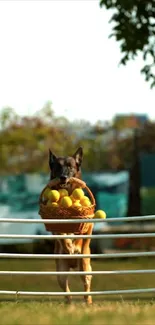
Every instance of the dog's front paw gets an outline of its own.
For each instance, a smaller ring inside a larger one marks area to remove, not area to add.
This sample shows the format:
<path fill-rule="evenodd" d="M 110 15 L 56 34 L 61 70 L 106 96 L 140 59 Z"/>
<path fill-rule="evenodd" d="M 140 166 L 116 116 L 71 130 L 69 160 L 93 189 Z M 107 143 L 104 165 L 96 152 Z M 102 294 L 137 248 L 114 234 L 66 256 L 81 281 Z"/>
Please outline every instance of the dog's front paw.
<path fill-rule="evenodd" d="M 74 253 L 77 254 L 81 254 L 81 247 L 77 245 L 74 245 Z"/>

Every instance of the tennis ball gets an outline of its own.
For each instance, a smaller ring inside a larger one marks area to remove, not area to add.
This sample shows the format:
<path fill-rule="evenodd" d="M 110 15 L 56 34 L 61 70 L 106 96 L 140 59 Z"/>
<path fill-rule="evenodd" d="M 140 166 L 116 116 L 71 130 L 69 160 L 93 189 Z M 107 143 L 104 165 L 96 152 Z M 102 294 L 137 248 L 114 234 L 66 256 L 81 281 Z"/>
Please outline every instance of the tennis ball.
<path fill-rule="evenodd" d="M 101 218 L 105 219 L 106 218 L 106 214 L 105 211 L 101 210 L 97 210 L 95 213 L 94 218 Z"/>
<path fill-rule="evenodd" d="M 82 206 L 80 202 L 78 201 L 73 202 L 73 205 L 71 206 L 76 207 L 81 207 Z"/>
<path fill-rule="evenodd" d="M 54 207 L 58 207 L 58 203 L 56 202 L 51 202 L 51 206 Z"/>
<path fill-rule="evenodd" d="M 82 189 L 80 188 L 76 188 L 78 189 L 74 189 L 74 191 L 72 193 L 73 198 L 77 200 L 83 199 L 81 198 L 84 197 L 84 193 Z"/>
<path fill-rule="evenodd" d="M 43 194 L 43 198 L 46 199 L 48 198 L 48 194 L 51 190 L 51 189 L 47 187 L 44 191 Z"/>
<path fill-rule="evenodd" d="M 85 194 L 81 199 L 80 201 L 88 199 L 86 200 L 90 200 L 89 199 Z"/>
<path fill-rule="evenodd" d="M 80 201 L 81 205 L 82 203 L 82 202 L 86 200 L 90 202 L 89 198 L 87 196 L 83 196 Z"/>
<path fill-rule="evenodd" d="M 61 199 L 60 203 L 60 207 L 61 206 L 65 208 L 69 208 L 68 207 L 72 206 L 72 201 L 70 197 L 69 196 L 65 196 Z"/>
<path fill-rule="evenodd" d="M 80 202 L 80 200 L 76 200 L 71 194 L 70 197 L 72 201 L 72 203 L 76 202 Z"/>
<path fill-rule="evenodd" d="M 68 191 L 65 189 L 59 189 L 58 191 L 60 195 L 60 199 L 61 198 L 65 196 L 68 196 Z"/>
<path fill-rule="evenodd" d="M 59 201 L 60 195 L 60 193 L 56 190 L 50 190 L 48 194 L 48 199 L 53 202 L 55 202 Z"/>
<path fill-rule="evenodd" d="M 89 199 L 85 199 L 85 200 L 80 201 L 82 206 L 85 207 L 89 207 L 91 205 L 91 201 L 90 203 Z"/>
<path fill-rule="evenodd" d="M 48 207 L 52 207 L 53 206 L 53 202 L 54 203 L 58 204 L 55 202 L 50 201 L 52 200 L 48 200 L 47 205 Z"/>

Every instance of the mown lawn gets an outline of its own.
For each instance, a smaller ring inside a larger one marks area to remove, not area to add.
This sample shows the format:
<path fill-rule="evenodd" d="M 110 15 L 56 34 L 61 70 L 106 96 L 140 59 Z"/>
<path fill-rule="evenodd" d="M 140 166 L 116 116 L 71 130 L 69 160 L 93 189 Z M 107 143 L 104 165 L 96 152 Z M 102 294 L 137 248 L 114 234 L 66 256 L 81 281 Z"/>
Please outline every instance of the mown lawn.
<path fill-rule="evenodd" d="M 25 299 L 21 298 L 2 296 L 0 298 L 0 324 L 21 325 L 36 324 L 49 325 L 65 324 L 78 325 L 87 324 L 91 325 L 104 324 L 155 324 L 155 304 L 154 293 L 149 294 L 119 295 L 93 297 L 94 302 L 92 307 L 87 307 L 83 302 L 83 297 L 73 297 L 73 303 L 69 306 L 65 305 L 63 301 L 63 297 L 53 297 L 49 298 L 41 297 L 37 298 L 33 297 Z M 120 289 L 147 288 L 154 287 L 155 279 L 155 274 L 142 274 L 138 275 L 94 275 L 92 283 L 92 290 L 96 291 Z M 60 291 L 55 276 L 20 276 L 9 276 L 0 276 L 0 290 L 52 291 Z M 155 260 L 152 258 L 136 258 L 130 259 L 92 261 L 93 270 L 107 270 L 144 269 L 155 269 Z M 0 270 L 50 271 L 55 270 L 55 265 L 53 260 L 15 260 L 0 260 Z M 71 291 L 83 291 L 83 286 L 79 276 L 70 276 Z"/>
<path fill-rule="evenodd" d="M 132 325 L 139 324 L 143 325 L 150 324 L 154 325 L 155 315 L 155 302 L 142 302 L 138 301 L 134 302 L 120 301 L 115 301 L 108 302 L 103 299 L 101 303 L 96 303 L 91 307 L 87 307 L 82 304 L 74 304 L 66 307 L 63 303 L 45 301 L 39 302 L 20 302 L 16 303 L 10 302 L 6 302 L 0 303 L 0 320 L 2 325 L 27 325 L 31 324 L 38 325 L 85 325 L 108 325 L 119 324 L 124 325 L 128 324 Z"/>

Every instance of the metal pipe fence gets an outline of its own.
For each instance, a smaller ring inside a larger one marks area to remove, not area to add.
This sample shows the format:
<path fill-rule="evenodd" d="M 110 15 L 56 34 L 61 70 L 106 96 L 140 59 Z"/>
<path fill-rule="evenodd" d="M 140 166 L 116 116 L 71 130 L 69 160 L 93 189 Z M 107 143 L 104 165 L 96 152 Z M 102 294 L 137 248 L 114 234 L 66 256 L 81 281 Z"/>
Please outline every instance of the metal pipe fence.
<path fill-rule="evenodd" d="M 30 235 L 8 234 L 0 234 L 0 238 L 11 239 L 57 239 L 64 239 L 71 238 L 69 239 L 84 238 L 98 239 L 121 238 L 151 238 L 155 237 L 155 232 L 147 233 L 129 233 L 111 234 L 107 234 L 77 235 L 70 234 L 68 235 Z M 89 272 L 77 271 L 60 272 L 54 271 L 0 271 L 0 276 L 16 276 L 20 275 L 24 276 L 37 275 L 42 276 L 46 275 L 55 276 L 59 274 L 68 275 L 85 275 L 114 275 L 118 274 L 120 275 L 143 274 L 155 274 L 155 269 L 140 269 L 136 270 L 123 270 L 101 271 L 103 270 Z M 74 257 L 78 259 L 91 257 L 93 259 L 121 258 L 140 257 L 151 257 L 155 256 L 155 251 L 149 252 L 130 252 L 122 253 L 88 254 L 74 254 Z M 32 254 L 0 253 L 0 259 L 63 259 L 72 259 L 73 255 L 61 254 Z M 71 292 L 72 296 L 91 295 L 110 295 L 142 293 L 155 293 L 155 288 L 139 288 L 141 289 L 113 290 L 104 291 L 78 292 Z M 11 296 L 13 295 L 17 297 L 24 296 L 67 296 L 71 293 L 66 292 L 45 292 L 6 290 L 0 290 L 0 295 L 7 295 Z M 113 218 L 105 219 L 73 220 L 72 219 L 72 223 L 91 222 L 95 223 L 102 222 L 122 222 L 145 221 L 155 220 L 155 215 L 150 216 L 139 216 L 123 218 Z M 57 220 L 28 219 L 14 219 L 0 218 L 0 222 L 11 223 L 57 223 Z M 65 224 L 66 224 L 71 222 L 70 219 L 63 219 L 58 221 Z"/>

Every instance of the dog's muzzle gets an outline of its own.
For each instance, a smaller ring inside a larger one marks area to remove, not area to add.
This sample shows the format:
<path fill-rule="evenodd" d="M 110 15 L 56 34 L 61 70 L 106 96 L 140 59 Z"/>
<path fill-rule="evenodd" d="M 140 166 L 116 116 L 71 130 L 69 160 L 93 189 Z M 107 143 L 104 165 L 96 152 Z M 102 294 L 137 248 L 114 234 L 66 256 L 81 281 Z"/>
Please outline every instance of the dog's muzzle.
<path fill-rule="evenodd" d="M 64 187 L 62 188 L 67 187 L 68 187 L 68 183 L 69 179 L 66 175 L 62 175 L 60 178 L 60 187 Z"/>

